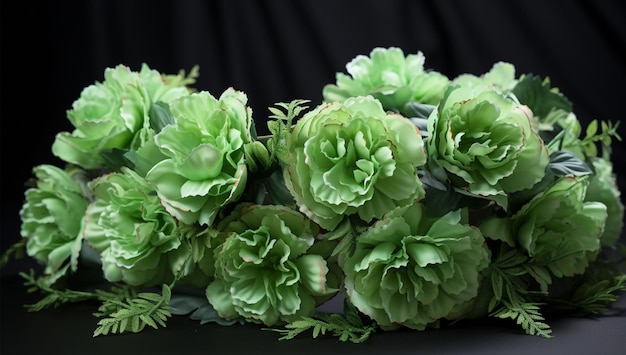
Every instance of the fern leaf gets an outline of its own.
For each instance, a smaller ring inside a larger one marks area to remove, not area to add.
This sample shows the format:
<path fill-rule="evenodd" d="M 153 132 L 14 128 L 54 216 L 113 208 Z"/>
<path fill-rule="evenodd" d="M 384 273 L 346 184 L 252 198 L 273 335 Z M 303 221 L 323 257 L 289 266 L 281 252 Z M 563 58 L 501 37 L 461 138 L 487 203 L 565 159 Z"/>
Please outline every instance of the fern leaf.
<path fill-rule="evenodd" d="M 502 319 L 509 318 L 513 320 L 523 328 L 527 334 L 531 335 L 540 336 L 546 338 L 552 338 L 552 331 L 549 325 L 545 321 L 544 317 L 541 314 L 539 304 L 535 303 L 512 303 L 504 300 L 502 308 L 491 315 Z"/>
<path fill-rule="evenodd" d="M 165 322 L 171 315 L 169 303 L 171 295 L 171 288 L 164 284 L 160 295 L 152 292 L 146 292 L 138 294 L 135 298 L 131 298 L 124 301 L 120 301 L 116 299 L 106 300 L 101 309 L 111 310 L 114 307 L 118 310 L 108 313 L 109 317 L 100 320 L 93 336 L 121 333 L 128 331 L 135 333 L 142 331 L 146 325 L 156 329 L 167 326 Z"/>
<path fill-rule="evenodd" d="M 287 340 L 292 339 L 302 333 L 311 329 L 313 338 L 330 333 L 341 341 L 350 341 L 354 343 L 361 343 L 369 339 L 369 336 L 375 332 L 377 328 L 376 324 L 364 325 L 354 325 L 342 315 L 338 314 L 332 314 L 321 312 L 315 312 L 309 317 L 303 317 L 299 320 L 294 321 L 285 325 L 284 329 L 269 329 L 283 334 L 278 340 Z"/>

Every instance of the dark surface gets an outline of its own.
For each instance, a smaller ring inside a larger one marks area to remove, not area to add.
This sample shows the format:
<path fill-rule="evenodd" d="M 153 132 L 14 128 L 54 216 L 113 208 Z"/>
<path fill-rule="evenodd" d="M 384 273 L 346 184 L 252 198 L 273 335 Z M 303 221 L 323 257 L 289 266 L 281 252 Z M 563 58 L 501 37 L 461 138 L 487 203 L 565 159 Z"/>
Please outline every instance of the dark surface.
<path fill-rule="evenodd" d="M 471 0 L 302 0 L 294 1 L 274 0 L 256 1 L 226 0 L 108 0 L 74 1 L 2 1 L 1 112 L 1 226 L 0 251 L 19 239 L 19 209 L 23 201 L 24 184 L 32 175 L 32 166 L 44 163 L 59 164 L 50 151 L 56 132 L 72 129 L 65 115 L 84 87 L 104 78 L 104 68 L 124 64 L 138 71 L 142 62 L 161 72 L 173 74 L 199 65 L 201 73 L 195 88 L 218 95 L 229 86 L 247 92 L 258 132 L 266 132 L 267 106 L 295 99 L 309 99 L 314 103 L 320 102 L 323 85 L 335 82 L 335 72 L 345 72 L 345 64 L 359 54 L 368 55 L 374 47 L 399 46 L 408 54 L 422 51 L 426 58 L 425 67 L 453 77 L 461 73 L 483 74 L 498 60 L 515 64 L 518 74 L 529 73 L 548 77 L 574 104 L 574 110 L 583 123 L 596 119 L 618 122 L 624 119 L 624 85 L 626 78 L 626 2 L 619 0 Z M 620 186 L 626 186 L 626 150 L 624 142 L 615 142 L 613 156 Z M 19 268 L 9 265 L 2 274 L 14 274 Z M 621 124 L 618 132 L 626 139 L 626 124 Z"/>
<path fill-rule="evenodd" d="M 31 313 L 25 310 L 23 305 L 33 303 L 40 299 L 36 294 L 28 294 L 18 278 L 2 278 L 2 299 L 0 353 L 4 355 L 21 354 L 140 354 L 385 354 L 554 354 L 586 355 L 623 354 L 626 350 L 625 333 L 626 329 L 625 298 L 619 300 L 610 316 L 590 318 L 559 318 L 550 321 L 554 337 L 549 339 L 524 334 L 517 325 L 493 320 L 458 323 L 453 326 L 435 330 L 382 332 L 373 334 L 368 341 L 362 344 L 344 343 L 333 337 L 325 336 L 315 339 L 311 337 L 311 333 L 305 333 L 294 339 L 279 341 L 279 334 L 253 324 L 226 326 L 200 323 L 182 316 L 175 316 L 168 321 L 166 328 L 157 329 L 147 328 L 141 333 L 92 337 L 98 321 L 91 313 L 97 310 L 98 304 L 92 303 L 70 304 L 60 308 Z"/>
<path fill-rule="evenodd" d="M 497 60 L 510 61 L 519 72 L 547 76 L 574 104 L 574 110 L 583 123 L 594 119 L 620 121 L 624 119 L 624 84 L 626 77 L 626 3 L 621 0 L 586 1 L 578 0 L 479 0 L 465 1 L 435 0 L 339 1 L 335 0 L 261 1 L 216 0 L 147 0 L 38 1 L 1 2 L 1 140 L 1 211 L 0 252 L 19 240 L 19 216 L 25 181 L 31 177 L 31 167 L 43 163 L 58 163 L 49 151 L 57 131 L 72 130 L 64 114 L 86 85 L 103 80 L 104 68 L 124 63 L 137 71 L 143 62 L 165 74 L 200 65 L 200 76 L 195 87 L 217 95 L 230 86 L 247 92 L 259 132 L 264 132 L 267 107 L 277 102 L 301 98 L 319 102 L 323 85 L 334 82 L 336 72 L 345 72 L 345 64 L 358 54 L 366 55 L 376 46 L 399 46 L 407 53 L 424 52 L 427 67 L 452 77 L 462 73 L 484 74 Z M 28 294 L 15 275 L 33 265 L 27 260 L 12 262 L 1 270 L 1 313 L 0 354 L 302 354 L 307 353 L 336 354 L 626 354 L 626 317 L 622 316 L 551 320 L 555 337 L 549 340 L 522 334 L 515 324 L 496 322 L 461 323 L 450 328 L 420 332 L 402 331 L 376 334 L 365 344 L 342 343 L 334 338 L 313 339 L 306 335 L 290 341 L 278 341 L 278 335 L 253 325 L 227 327 L 206 325 L 177 316 L 169 321 L 166 330 L 151 330 L 136 334 L 92 338 L 98 320 L 90 314 L 98 309 L 96 304 L 78 304 L 36 313 L 25 312 L 23 305 L 37 301 L 37 296 Z M 613 156 L 620 186 L 626 186 L 626 144 L 615 142 Z M 626 139 L 626 124 L 622 123 L 618 132 Z M 616 306 L 626 308 L 623 298 Z"/>

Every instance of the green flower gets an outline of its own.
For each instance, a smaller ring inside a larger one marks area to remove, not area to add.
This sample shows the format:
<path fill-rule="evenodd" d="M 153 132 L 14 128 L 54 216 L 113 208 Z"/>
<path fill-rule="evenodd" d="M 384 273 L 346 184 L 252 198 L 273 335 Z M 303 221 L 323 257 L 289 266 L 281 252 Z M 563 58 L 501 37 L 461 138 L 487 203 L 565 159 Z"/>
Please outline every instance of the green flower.
<path fill-rule="evenodd" d="M 559 178 L 552 186 L 540 192 L 511 217 L 501 218 L 494 216 L 488 218 L 479 225 L 486 237 L 501 240 L 512 246 L 518 246 L 530 256 L 530 262 L 547 267 L 556 277 L 571 276 L 583 273 L 589 264 L 596 256 L 600 248 L 600 240 L 607 218 L 607 208 L 602 202 L 584 202 L 588 180 L 588 175 L 579 178 L 565 177 Z"/>
<path fill-rule="evenodd" d="M 219 228 L 229 235 L 222 245 L 216 248 L 216 280 L 206 288 L 206 296 L 221 317 L 227 319 L 243 317 L 250 321 L 271 325 L 297 320 L 302 316 L 308 316 L 320 302 L 327 299 L 338 290 L 329 286 L 327 279 L 329 270 L 325 257 L 310 252 L 318 233 L 318 227 L 300 213 L 281 205 L 254 205 L 245 203 L 238 206 L 235 211 L 220 224 Z"/>
<path fill-rule="evenodd" d="M 625 207 L 621 200 L 621 193 L 617 185 L 612 163 L 609 160 L 599 157 L 591 159 L 595 173 L 590 179 L 589 185 L 586 192 L 585 201 L 597 201 L 603 203 L 607 208 L 607 218 L 604 230 L 600 238 L 600 242 L 604 246 L 612 245 L 617 242 L 623 230 Z"/>
<path fill-rule="evenodd" d="M 518 104 L 495 91 L 477 91 L 468 87 L 452 86 L 447 92 L 441 103 L 428 119 L 428 134 L 427 148 L 431 170 L 436 177 L 443 181 L 448 180 L 452 186 L 463 192 L 493 200 L 507 210 L 508 205 L 507 194 L 529 188 L 544 177 L 549 160 L 548 152 L 542 140 L 531 127 L 530 120 L 532 114 L 527 107 Z"/>
<path fill-rule="evenodd" d="M 355 252 L 347 257 L 343 266 L 345 273 L 345 287 L 350 301 L 362 312 L 378 323 L 383 329 L 392 330 L 400 326 L 421 330 L 430 325 L 436 325 L 440 319 L 458 319 L 470 309 L 472 300 L 477 296 L 481 279 L 480 272 L 489 265 L 490 254 L 483 237 L 478 229 L 468 225 L 462 219 L 461 210 L 455 210 L 437 219 L 426 218 L 421 203 L 406 208 L 394 210 L 357 237 Z"/>
<path fill-rule="evenodd" d="M 458 76 L 451 81 L 451 85 L 458 85 L 472 88 L 477 91 L 497 91 L 504 94 L 510 93 L 518 82 L 515 76 L 515 68 L 512 64 L 505 62 L 496 62 L 488 72 L 478 76 L 473 74 L 465 73 Z"/>
<path fill-rule="evenodd" d="M 175 251 L 181 247 L 181 238 L 176 219 L 166 212 L 154 190 L 144 179 L 128 168 L 122 168 L 122 172 L 104 175 L 90 182 L 89 186 L 94 192 L 96 199 L 88 208 L 83 232 L 88 243 L 101 254 L 102 266 L 105 278 L 112 283 L 121 281 L 134 286 L 151 286 L 171 281 L 182 265 L 185 255 Z"/>
<path fill-rule="evenodd" d="M 183 86 L 169 85 L 163 79 L 160 73 L 143 64 L 140 72 L 135 72 L 123 65 L 119 65 L 114 68 L 107 68 L 104 73 L 104 81 L 85 87 L 67 114 L 68 119 L 75 128 L 73 132 L 64 132 L 58 133 L 52 146 L 52 151 L 54 155 L 67 162 L 76 164 L 86 169 L 105 168 L 106 162 L 101 154 L 116 148 L 121 149 L 126 149 L 130 147 L 135 135 L 142 128 L 149 123 L 148 115 L 153 103 L 159 101 L 168 102 L 177 97 L 188 94 L 188 90 Z"/>
<path fill-rule="evenodd" d="M 327 230 L 332 230 L 347 216 L 357 216 L 361 221 L 369 222 L 382 216 L 394 207 L 408 205 L 424 197 L 424 191 L 417 174 L 417 167 L 425 163 L 426 157 L 420 132 L 408 119 L 397 114 L 386 114 L 379 101 L 371 97 L 353 97 L 342 103 L 338 102 L 324 104 L 305 114 L 296 124 L 288 140 L 288 150 L 292 157 L 284 171 L 285 181 L 301 211 Z"/>
<path fill-rule="evenodd" d="M 83 191 L 83 186 L 73 179 L 80 171 L 70 172 L 51 165 L 40 165 L 32 169 L 37 179 L 36 186 L 27 189 L 25 193 L 25 201 L 20 211 L 22 237 L 27 239 L 26 244 L 26 253 L 45 266 L 44 273 L 50 276 L 48 282 L 52 284 L 69 270 L 76 271 L 78 266 L 78 260 L 82 244 L 81 228 L 85 211 L 88 203 Z"/>
<path fill-rule="evenodd" d="M 244 154 L 244 145 L 251 142 L 252 110 L 246 106 L 247 98 L 244 93 L 230 88 L 223 92 L 218 101 L 209 92 L 200 92 L 181 97 L 171 103 L 171 111 L 177 123 L 164 127 L 154 138 L 157 145 L 167 158 L 159 162 L 147 172 L 146 179 L 154 185 L 163 205 L 167 211 L 178 219 L 188 224 L 199 223 L 203 225 L 211 225 L 222 207 L 238 200 L 246 186 L 247 170 Z"/>
<path fill-rule="evenodd" d="M 401 48 L 392 47 L 388 48 L 374 48 L 371 52 L 369 57 L 362 55 L 356 57 L 345 66 L 349 75 L 341 73 L 336 73 L 336 84 L 326 85 L 323 89 L 324 100 L 328 102 L 343 101 L 350 97 L 371 95 L 380 100 L 385 109 L 401 113 L 408 116 L 413 112 L 405 106 L 410 103 L 416 102 L 424 104 L 436 105 L 443 95 L 445 88 L 450 83 L 447 77 L 437 72 L 424 69 L 425 56 L 421 53 L 405 55 Z"/>

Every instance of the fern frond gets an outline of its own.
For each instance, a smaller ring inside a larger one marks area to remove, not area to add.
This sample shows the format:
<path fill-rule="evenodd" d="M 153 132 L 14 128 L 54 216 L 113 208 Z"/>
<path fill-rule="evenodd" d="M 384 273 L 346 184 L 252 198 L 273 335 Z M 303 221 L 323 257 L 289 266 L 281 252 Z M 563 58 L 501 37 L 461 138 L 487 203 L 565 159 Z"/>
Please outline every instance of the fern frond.
<path fill-rule="evenodd" d="M 94 291 L 98 294 L 98 299 L 103 302 L 98 309 L 99 310 L 92 314 L 97 317 L 102 317 L 111 315 L 119 309 L 119 304 L 128 299 L 132 299 L 137 297 L 137 292 L 136 288 L 126 285 L 119 287 L 116 286 L 112 287 L 110 291 L 98 290 Z"/>
<path fill-rule="evenodd" d="M 288 103 L 280 102 L 275 104 L 276 107 L 268 107 L 272 115 L 268 116 L 276 121 L 268 121 L 268 127 L 273 136 L 268 141 L 268 148 L 270 151 L 270 160 L 272 161 L 277 158 L 279 161 L 285 162 L 289 159 L 286 146 L 287 142 L 287 136 L 294 121 L 302 111 L 309 107 L 304 105 L 311 100 L 299 99 L 295 99 Z"/>
<path fill-rule="evenodd" d="M 609 279 L 599 280 L 589 280 L 576 288 L 571 296 L 567 299 L 550 299 L 549 301 L 554 308 L 569 311 L 582 311 L 583 313 L 598 314 L 608 311 L 613 303 L 617 301 L 622 293 L 626 292 L 626 275 L 622 274 Z"/>
<path fill-rule="evenodd" d="M 540 270 L 539 266 L 530 269 L 527 264 L 527 257 L 516 250 L 503 245 L 493 261 L 491 267 L 491 283 L 494 295 L 489 303 L 490 316 L 501 318 L 510 318 L 520 325 L 525 332 L 530 335 L 536 335 L 548 338 L 552 337 L 552 332 L 550 327 L 541 313 L 540 304 L 532 301 L 532 295 L 545 295 L 546 291 L 532 291 L 529 287 L 530 282 L 534 277 L 530 272 L 537 274 Z"/>
<path fill-rule="evenodd" d="M 303 317 L 299 320 L 287 324 L 284 329 L 268 329 L 284 334 L 279 340 L 286 340 L 294 338 L 305 331 L 312 330 L 312 337 L 316 338 L 321 335 L 328 333 L 339 338 L 343 342 L 350 341 L 354 343 L 364 343 L 378 328 L 376 323 L 365 324 L 363 321 L 359 312 L 353 304 L 346 298 L 344 301 L 344 307 L 343 314 L 320 312 L 322 311 L 314 311 L 309 317 Z"/>
<path fill-rule="evenodd" d="M 72 289 L 55 289 L 47 282 L 45 277 L 35 277 L 34 270 L 31 270 L 29 274 L 23 273 L 18 274 L 26 280 L 24 285 L 28 287 L 28 292 L 31 293 L 39 291 L 48 294 L 43 298 L 33 304 L 26 305 L 27 310 L 33 312 L 39 311 L 50 308 L 56 308 L 63 304 L 79 302 L 89 300 L 94 300 L 98 299 L 98 295 L 93 292 L 70 290 Z"/>
<path fill-rule="evenodd" d="M 518 302 L 518 300 L 511 302 L 504 300 L 501 307 L 490 315 L 502 319 L 509 318 L 515 321 L 525 330 L 526 334 L 540 336 L 546 338 L 553 338 L 552 331 L 549 325 L 545 323 L 545 319 L 540 312 L 540 304 L 527 302 Z"/>
<path fill-rule="evenodd" d="M 93 336 L 130 332 L 136 333 L 142 331 L 146 325 L 156 329 L 160 326 L 165 327 L 166 321 L 171 315 L 171 308 L 169 304 L 171 297 L 171 291 L 169 285 L 163 285 L 161 294 L 150 292 L 139 293 L 135 298 L 129 299 L 125 302 L 114 299 L 105 301 L 104 308 L 117 306 L 116 312 L 110 313 L 110 317 L 101 319 L 98 323 L 98 327 L 94 332 Z"/>
<path fill-rule="evenodd" d="M 343 342 L 350 341 L 354 343 L 364 343 L 377 329 L 376 325 L 353 324 L 348 318 L 340 314 L 330 313 L 315 312 L 309 317 L 303 317 L 299 320 L 287 324 L 284 329 L 268 329 L 283 334 L 278 340 L 287 340 L 292 339 L 304 332 L 311 330 L 313 339 L 328 333 L 338 338 Z"/>
<path fill-rule="evenodd" d="M 26 239 L 22 238 L 17 242 L 11 245 L 2 255 L 0 259 L 0 269 L 6 265 L 10 260 L 11 258 L 16 259 L 20 259 L 25 255 Z"/>

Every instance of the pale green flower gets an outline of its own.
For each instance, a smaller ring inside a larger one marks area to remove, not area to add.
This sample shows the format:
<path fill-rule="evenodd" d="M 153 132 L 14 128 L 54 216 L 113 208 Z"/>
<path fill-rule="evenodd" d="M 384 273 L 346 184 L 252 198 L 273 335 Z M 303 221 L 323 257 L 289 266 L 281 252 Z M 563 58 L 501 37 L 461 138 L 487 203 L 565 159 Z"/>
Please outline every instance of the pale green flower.
<path fill-rule="evenodd" d="M 347 216 L 352 216 L 368 223 L 382 216 L 394 207 L 408 205 L 424 197 L 424 190 L 417 174 L 417 167 L 425 163 L 426 157 L 420 132 L 409 120 L 398 114 L 389 114 L 384 111 L 379 101 L 370 96 L 349 98 L 344 103 L 336 102 L 320 105 L 303 116 L 296 124 L 288 140 L 288 148 L 291 158 L 284 171 L 285 181 L 301 211 L 325 229 L 332 230 Z"/>
<path fill-rule="evenodd" d="M 468 73 L 461 74 L 451 81 L 451 86 L 458 85 L 471 88 L 477 91 L 497 91 L 504 94 L 509 94 L 518 82 L 515 76 L 515 67 L 510 63 L 500 61 L 494 64 L 488 72 L 479 76 Z"/>
<path fill-rule="evenodd" d="M 385 109 L 401 113 L 408 116 L 412 114 L 411 110 L 407 108 L 407 104 L 415 102 L 425 104 L 436 105 L 443 96 L 444 91 L 450 80 L 444 75 L 435 71 L 424 69 L 425 58 L 422 52 L 414 54 L 405 55 L 402 49 L 396 47 L 384 48 L 377 47 L 372 50 L 369 56 L 361 55 L 354 58 L 345 66 L 349 75 L 341 73 L 336 73 L 336 84 L 326 85 L 323 89 L 323 97 L 326 102 L 343 101 L 350 97 L 371 95 L 380 100 Z"/>
<path fill-rule="evenodd" d="M 611 161 L 600 157 L 592 158 L 591 161 L 595 172 L 590 179 L 589 185 L 586 192 L 585 201 L 597 201 L 603 203 L 607 208 L 607 218 L 604 230 L 599 240 L 603 246 L 613 245 L 620 237 L 623 232 L 625 207 L 621 200 L 621 193 L 617 185 L 615 173 Z"/>
<path fill-rule="evenodd" d="M 51 165 L 44 164 L 34 167 L 33 171 L 36 177 L 36 185 L 27 189 L 25 193 L 25 201 L 20 211 L 22 237 L 26 239 L 26 253 L 45 266 L 44 273 L 50 276 L 49 282 L 53 283 L 69 270 L 76 271 L 83 238 L 80 232 L 88 202 L 83 192 L 83 186 L 72 178 L 73 173 L 81 173 L 78 171 L 70 172 Z"/>
<path fill-rule="evenodd" d="M 203 91 L 178 98 L 170 104 L 172 114 L 176 119 L 176 123 L 165 127 L 154 137 L 157 146 L 166 157 L 147 172 L 146 179 L 154 185 L 164 207 L 172 215 L 187 224 L 211 225 L 217 216 L 219 210 L 227 204 L 237 201 L 245 187 L 248 172 L 244 154 L 244 146 L 251 142 L 252 112 L 247 105 L 247 96 L 242 92 L 229 88 L 217 99 L 207 92 Z"/>
<path fill-rule="evenodd" d="M 549 160 L 548 152 L 543 141 L 533 129 L 530 122 L 532 114 L 526 106 L 520 105 L 495 91 L 475 90 L 469 87 L 451 86 L 441 103 L 428 119 L 428 133 L 427 148 L 430 168 L 435 176 L 442 181 L 447 181 L 460 192 L 493 200 L 506 209 L 508 205 L 508 194 L 530 188 L 544 177 Z"/>
<path fill-rule="evenodd" d="M 486 237 L 501 240 L 512 246 L 521 248 L 530 258 L 530 262 L 545 266 L 556 277 L 566 277 L 583 273 L 591 261 L 596 257 L 601 245 L 600 240 L 607 218 L 607 208 L 603 203 L 594 201 L 584 202 L 589 176 L 577 177 L 560 177 L 553 185 L 540 192 L 511 217 L 499 218 L 493 215 L 481 223 L 480 227 Z"/>
<path fill-rule="evenodd" d="M 347 257 L 342 267 L 345 272 L 345 286 L 349 299 L 359 310 L 379 324 L 384 330 L 391 330 L 401 326 L 422 330 L 431 325 L 436 325 L 440 319 L 460 319 L 471 307 L 472 300 L 477 296 L 481 278 L 481 271 L 489 265 L 490 253 L 479 230 L 463 221 L 461 210 L 452 211 L 440 218 L 429 218 L 425 215 L 423 206 L 419 203 L 412 206 L 395 210 L 361 234 L 357 236 L 355 252 Z"/>
<path fill-rule="evenodd" d="M 67 111 L 67 117 L 74 127 L 72 132 L 62 132 L 58 133 L 52 146 L 52 151 L 54 155 L 67 162 L 76 164 L 86 169 L 92 169 L 106 167 L 106 162 L 102 155 L 114 149 L 129 149 L 136 133 L 149 123 L 149 112 L 153 104 L 158 101 L 168 102 L 177 97 L 188 94 L 188 89 L 183 86 L 168 85 L 159 72 L 152 70 L 144 63 L 140 72 L 136 72 L 123 65 L 119 65 L 114 68 L 107 68 L 104 73 L 104 81 L 87 86 L 82 91 L 79 99 L 74 102 L 71 109 Z"/>
<path fill-rule="evenodd" d="M 233 213 L 219 224 L 219 228 L 229 235 L 221 246 L 216 247 L 216 280 L 206 288 L 206 296 L 221 317 L 227 319 L 242 317 L 249 321 L 272 325 L 296 320 L 303 316 L 308 316 L 318 304 L 337 292 L 336 286 L 330 287 L 328 280 L 329 267 L 326 260 L 322 255 L 311 253 L 311 248 L 315 242 L 319 228 L 307 218 L 298 212 L 282 205 L 256 205 L 244 203 L 239 205 Z"/>
<path fill-rule="evenodd" d="M 182 265 L 186 255 L 174 251 L 182 247 L 181 235 L 175 218 L 168 214 L 161 204 L 154 190 L 144 179 L 128 168 L 122 168 L 121 173 L 110 173 L 93 180 L 89 184 L 97 199 L 88 208 L 83 232 L 88 243 L 101 254 L 102 266 L 105 278 L 111 282 L 123 282 L 135 286 L 151 286 L 171 281 Z"/>

